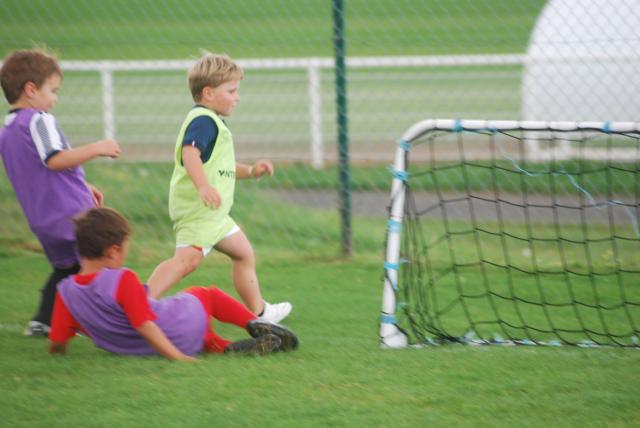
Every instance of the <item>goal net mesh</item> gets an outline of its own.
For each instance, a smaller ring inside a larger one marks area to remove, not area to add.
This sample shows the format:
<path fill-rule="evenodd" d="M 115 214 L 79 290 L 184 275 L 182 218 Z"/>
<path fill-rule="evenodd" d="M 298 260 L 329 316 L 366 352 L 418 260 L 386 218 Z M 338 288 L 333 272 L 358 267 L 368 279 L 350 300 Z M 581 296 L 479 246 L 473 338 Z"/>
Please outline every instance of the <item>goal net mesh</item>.
<path fill-rule="evenodd" d="M 467 343 L 638 346 L 640 319 L 640 230 L 638 225 L 640 193 L 640 136 L 637 125 L 585 124 L 545 124 L 541 123 L 458 121 L 430 121 L 427 130 L 418 130 L 411 137 L 400 140 L 393 173 L 396 185 L 392 191 L 390 211 L 400 201 L 402 210 L 390 215 L 388 236 L 399 233 L 397 250 L 387 246 L 386 285 L 392 288 L 393 309 L 383 309 L 383 323 L 392 323 L 413 343 L 463 342 Z"/>

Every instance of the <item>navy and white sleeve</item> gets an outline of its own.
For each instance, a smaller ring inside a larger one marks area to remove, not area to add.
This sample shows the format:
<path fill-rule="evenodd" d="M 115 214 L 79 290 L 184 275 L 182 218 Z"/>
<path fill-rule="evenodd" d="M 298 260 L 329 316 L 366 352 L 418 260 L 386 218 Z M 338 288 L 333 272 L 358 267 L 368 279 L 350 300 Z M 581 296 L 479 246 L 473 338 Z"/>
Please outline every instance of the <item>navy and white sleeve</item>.
<path fill-rule="evenodd" d="M 41 160 L 45 166 L 50 158 L 57 153 L 70 147 L 64 137 L 59 131 L 54 116 L 45 112 L 40 112 L 32 117 L 30 124 L 30 130 L 31 136 Z"/>
<path fill-rule="evenodd" d="M 187 127 L 182 144 L 184 146 L 188 145 L 199 148 L 200 153 L 200 157 L 203 163 L 207 161 L 210 158 L 213 151 L 218 134 L 218 126 L 212 118 L 207 116 L 198 116 Z"/>

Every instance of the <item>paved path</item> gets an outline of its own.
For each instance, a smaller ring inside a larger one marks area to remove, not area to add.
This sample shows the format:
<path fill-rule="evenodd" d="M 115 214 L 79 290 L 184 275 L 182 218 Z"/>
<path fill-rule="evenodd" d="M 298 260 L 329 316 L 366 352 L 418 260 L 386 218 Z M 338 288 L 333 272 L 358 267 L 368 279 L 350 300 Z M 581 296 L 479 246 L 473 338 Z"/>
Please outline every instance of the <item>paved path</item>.
<path fill-rule="evenodd" d="M 471 219 L 472 211 L 476 220 L 494 220 L 501 216 L 504 221 L 525 222 L 527 217 L 537 223 L 553 223 L 556 218 L 562 223 L 581 223 L 584 218 L 585 223 L 618 224 L 633 224 L 637 227 L 640 210 L 621 206 L 613 202 L 608 203 L 602 198 L 595 198 L 596 206 L 588 206 L 583 209 L 580 208 L 581 200 L 576 197 L 557 197 L 554 202 L 549 195 L 530 195 L 525 202 L 522 194 L 501 195 L 501 203 L 495 203 L 493 194 L 475 194 L 471 204 L 467 198 L 460 198 L 465 195 L 448 193 L 444 195 L 447 217 L 451 219 Z M 336 191 L 302 190 L 272 190 L 273 197 L 282 201 L 312 208 L 337 210 L 339 206 L 339 197 Z M 385 192 L 352 192 L 352 211 L 354 216 L 387 217 L 387 208 L 390 202 L 390 195 Z M 442 216 L 443 212 L 436 194 L 427 192 L 416 192 L 415 198 L 418 211 L 426 211 L 425 215 L 436 218 Z M 626 201 L 624 196 L 615 196 L 613 201 Z M 582 203 L 587 205 L 591 202 L 585 199 Z M 635 203 L 627 197 L 626 203 Z M 528 209 L 523 208 L 526 201 Z M 551 207 L 555 202 L 556 208 Z"/>

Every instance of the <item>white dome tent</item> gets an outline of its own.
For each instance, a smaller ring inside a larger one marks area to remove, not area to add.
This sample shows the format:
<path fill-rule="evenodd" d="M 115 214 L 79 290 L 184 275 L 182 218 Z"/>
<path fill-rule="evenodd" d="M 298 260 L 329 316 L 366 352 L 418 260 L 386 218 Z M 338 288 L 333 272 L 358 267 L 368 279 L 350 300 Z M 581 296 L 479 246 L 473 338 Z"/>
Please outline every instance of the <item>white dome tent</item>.
<path fill-rule="evenodd" d="M 549 0 L 538 19 L 531 37 L 526 57 L 522 85 L 522 120 L 562 121 L 640 121 L 640 0 Z"/>

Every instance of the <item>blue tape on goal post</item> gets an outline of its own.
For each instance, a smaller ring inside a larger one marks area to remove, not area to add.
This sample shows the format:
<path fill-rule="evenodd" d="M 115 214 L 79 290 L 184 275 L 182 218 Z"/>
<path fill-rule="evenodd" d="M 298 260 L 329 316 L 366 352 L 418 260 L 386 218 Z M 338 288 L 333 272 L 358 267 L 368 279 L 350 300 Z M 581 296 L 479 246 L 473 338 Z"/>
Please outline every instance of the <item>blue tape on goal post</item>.
<path fill-rule="evenodd" d="M 392 167 L 389 168 L 394 178 L 396 178 L 404 182 L 408 181 L 408 172 L 406 171 L 397 170 Z"/>
<path fill-rule="evenodd" d="M 398 271 L 399 266 L 397 263 L 385 262 L 384 266 L 385 270 L 393 270 Z M 385 276 L 385 281 L 388 281 L 391 286 L 393 290 L 398 290 L 398 286 L 397 281 L 394 281 L 387 273 Z"/>
<path fill-rule="evenodd" d="M 401 149 L 405 151 L 409 151 L 411 148 L 411 143 L 403 139 L 398 139 L 396 142 Z"/>
<path fill-rule="evenodd" d="M 397 263 L 385 262 L 384 267 L 389 270 L 395 270 L 397 271 L 399 267 L 399 264 Z"/>
<path fill-rule="evenodd" d="M 385 314 L 381 314 L 380 318 L 380 322 L 386 324 L 397 324 L 397 318 L 393 315 Z"/>
<path fill-rule="evenodd" d="M 602 131 L 606 133 L 612 133 L 611 122 L 605 122 L 602 127 Z"/>
<path fill-rule="evenodd" d="M 389 232 L 394 233 L 400 233 L 402 229 L 402 223 L 396 220 L 390 219 L 387 224 L 388 230 Z"/>

